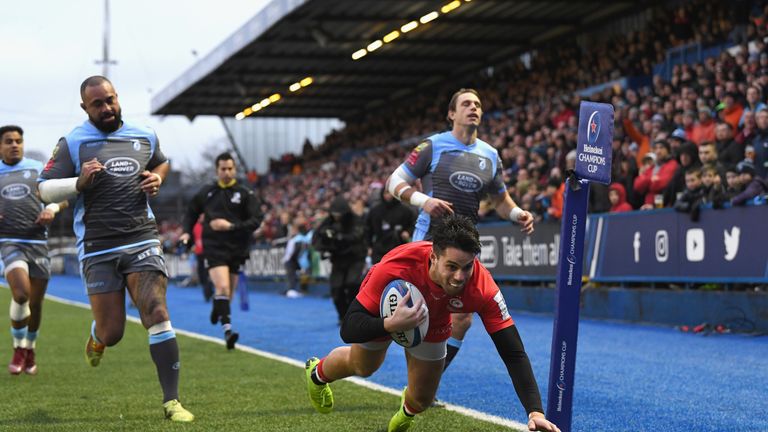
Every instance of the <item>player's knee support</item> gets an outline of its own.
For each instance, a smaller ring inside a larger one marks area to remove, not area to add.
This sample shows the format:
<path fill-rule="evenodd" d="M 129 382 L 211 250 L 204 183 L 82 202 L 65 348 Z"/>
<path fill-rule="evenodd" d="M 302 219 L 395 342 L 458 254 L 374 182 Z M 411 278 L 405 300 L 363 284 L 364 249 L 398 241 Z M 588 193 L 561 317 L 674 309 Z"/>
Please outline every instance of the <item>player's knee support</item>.
<path fill-rule="evenodd" d="M 29 305 L 29 300 L 22 303 L 18 303 L 14 300 L 11 300 L 9 314 L 11 321 L 22 321 L 31 315 L 31 311 Z"/>
<path fill-rule="evenodd" d="M 148 333 L 151 334 L 157 334 L 173 330 L 172 326 L 170 321 L 166 320 L 158 323 L 148 328 Z"/>
<path fill-rule="evenodd" d="M 172 327 L 171 322 L 167 320 L 156 324 L 152 326 L 148 329 L 149 337 L 149 341 L 150 345 L 160 343 L 176 337 L 175 332 Z"/>
<path fill-rule="evenodd" d="M 12 271 L 19 268 L 23 270 L 28 274 L 29 272 L 28 262 L 21 260 L 17 260 L 8 265 L 4 270 L 4 276 L 7 280 L 8 274 Z"/>

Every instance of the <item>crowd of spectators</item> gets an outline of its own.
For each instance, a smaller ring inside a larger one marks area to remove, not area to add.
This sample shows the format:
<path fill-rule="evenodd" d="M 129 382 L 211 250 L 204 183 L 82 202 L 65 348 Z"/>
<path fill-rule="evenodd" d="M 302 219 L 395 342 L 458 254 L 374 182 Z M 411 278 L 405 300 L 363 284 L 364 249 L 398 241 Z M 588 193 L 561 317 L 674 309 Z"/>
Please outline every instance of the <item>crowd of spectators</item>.
<path fill-rule="evenodd" d="M 430 94 L 417 94 L 390 111 L 371 113 L 328 135 L 324 143 L 316 148 L 306 144 L 301 157 L 282 159 L 303 164 L 261 177 L 257 188 L 264 201 L 265 223 L 256 234 L 266 241 L 285 236 L 291 220 L 300 215 L 317 222 L 326 216 L 326 207 L 336 196 L 343 195 L 360 215 L 378 199 L 385 180 L 420 139 L 447 128 L 444 120 L 450 95 L 459 85 L 478 89 L 485 113 L 479 136 L 498 149 L 504 168 L 504 178 L 510 193 L 520 206 L 535 213 L 539 220 L 558 219 L 562 210 L 563 175 L 575 163 L 579 90 L 625 76 L 651 76 L 654 65 L 664 61 L 668 48 L 696 42 L 708 47 L 730 42 L 733 47 L 699 63 L 673 66 L 670 77 L 654 75 L 650 85 L 633 90 L 610 86 L 587 99 L 611 104 L 616 108 L 611 186 L 592 185 L 590 212 L 631 211 L 670 206 L 695 215 L 702 204 L 717 208 L 748 203 L 768 192 L 766 166 L 768 155 L 768 49 L 764 41 L 768 33 L 768 8 L 763 2 L 694 0 L 666 9 L 660 6 L 652 9 L 645 29 L 594 41 L 585 49 L 574 41 L 537 51 L 525 62 L 521 58 L 483 71 L 461 83 L 446 85 Z M 492 217 L 495 213 L 481 206 L 481 213 Z"/>

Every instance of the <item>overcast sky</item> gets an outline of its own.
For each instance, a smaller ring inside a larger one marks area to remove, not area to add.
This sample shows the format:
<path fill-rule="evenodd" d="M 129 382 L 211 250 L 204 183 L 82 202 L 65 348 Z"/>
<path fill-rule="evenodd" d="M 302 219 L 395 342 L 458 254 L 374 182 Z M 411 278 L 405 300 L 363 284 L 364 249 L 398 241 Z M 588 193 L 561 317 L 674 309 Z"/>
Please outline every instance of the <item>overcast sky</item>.
<path fill-rule="evenodd" d="M 225 135 L 218 117 L 199 117 L 193 122 L 178 116 L 164 118 L 149 116 L 151 95 L 165 87 L 257 13 L 269 0 L 110 0 L 111 30 L 110 56 L 119 62 L 110 68 L 110 78 L 115 85 L 123 111 L 123 117 L 128 121 L 151 126 L 157 131 L 164 153 L 172 159 L 176 168 L 202 163 L 196 152 L 210 142 L 222 139 Z M 102 73 L 102 67 L 94 62 L 102 57 L 104 21 L 104 0 L 39 0 L 35 1 L 4 1 L 0 29 L 0 124 L 17 124 L 25 130 L 26 151 L 37 150 L 49 156 L 58 139 L 87 118 L 79 106 L 79 84 L 88 76 Z"/>

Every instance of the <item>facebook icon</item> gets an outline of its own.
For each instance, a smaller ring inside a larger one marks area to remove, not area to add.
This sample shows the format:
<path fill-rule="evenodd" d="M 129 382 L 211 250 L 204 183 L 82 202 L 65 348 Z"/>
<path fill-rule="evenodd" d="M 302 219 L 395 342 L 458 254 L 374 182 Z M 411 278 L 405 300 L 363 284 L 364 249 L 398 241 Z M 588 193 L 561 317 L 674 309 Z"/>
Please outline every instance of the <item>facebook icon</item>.
<path fill-rule="evenodd" d="M 634 235 L 633 245 L 634 251 L 634 260 L 637 264 L 640 260 L 640 236 L 641 238 L 640 232 L 635 232 Z"/>

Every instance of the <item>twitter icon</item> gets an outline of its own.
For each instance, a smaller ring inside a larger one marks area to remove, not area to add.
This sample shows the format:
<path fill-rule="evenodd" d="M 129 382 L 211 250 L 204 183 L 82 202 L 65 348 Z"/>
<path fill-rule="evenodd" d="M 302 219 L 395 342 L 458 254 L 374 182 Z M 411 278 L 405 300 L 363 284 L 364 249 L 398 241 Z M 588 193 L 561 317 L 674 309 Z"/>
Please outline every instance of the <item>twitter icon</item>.
<path fill-rule="evenodd" d="M 726 261 L 732 261 L 736 256 L 738 252 L 739 247 L 740 235 L 740 227 L 735 226 L 730 229 L 730 234 L 728 230 L 724 230 L 725 257 Z"/>

